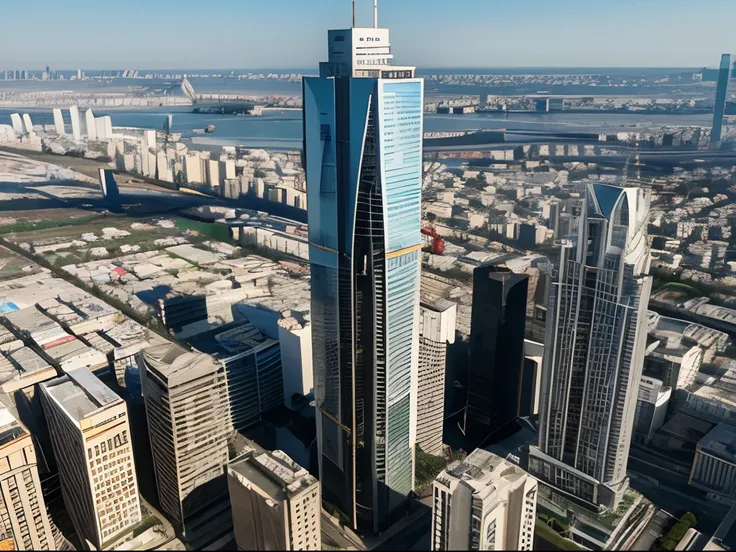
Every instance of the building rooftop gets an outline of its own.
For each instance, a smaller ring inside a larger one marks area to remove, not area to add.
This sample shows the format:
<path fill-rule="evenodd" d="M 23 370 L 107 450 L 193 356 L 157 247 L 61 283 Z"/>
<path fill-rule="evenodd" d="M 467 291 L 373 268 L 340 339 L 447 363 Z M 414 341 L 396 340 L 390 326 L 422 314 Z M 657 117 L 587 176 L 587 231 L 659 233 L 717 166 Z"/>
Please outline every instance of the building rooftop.
<path fill-rule="evenodd" d="M 7 313 L 4 315 L 16 328 L 30 333 L 57 326 L 56 322 L 41 312 L 34 306 Z"/>
<path fill-rule="evenodd" d="M 525 471 L 499 456 L 489 451 L 481 449 L 476 449 L 462 461 L 453 463 L 437 477 L 438 481 L 449 486 L 453 480 L 463 481 L 472 487 L 475 493 L 491 494 L 499 487 L 518 480 L 526 475 Z"/>
<path fill-rule="evenodd" d="M 707 453 L 732 463 L 736 463 L 736 427 L 720 423 L 700 440 L 698 444 L 699 448 Z"/>
<path fill-rule="evenodd" d="M 243 322 L 237 322 L 202 333 L 187 340 L 190 345 L 196 350 L 218 358 L 226 358 L 273 345 L 278 342 L 264 333 L 256 326 L 248 321 Z"/>
<path fill-rule="evenodd" d="M 440 298 L 436 299 L 426 299 L 421 300 L 421 306 L 436 312 L 444 312 L 456 306 L 457 305 L 453 302 L 445 299 Z"/>
<path fill-rule="evenodd" d="M 0 405 L 0 447 L 1 447 L 8 443 L 13 441 L 27 433 L 26 429 L 20 424 L 13 414 L 10 409 L 3 405 Z"/>
<path fill-rule="evenodd" d="M 212 357 L 205 353 L 189 351 L 174 343 L 166 343 L 147 348 L 143 352 L 143 356 L 147 365 L 165 379 L 170 388 L 199 378 L 216 371 L 218 367 Z"/>
<path fill-rule="evenodd" d="M 284 500 L 305 489 L 317 483 L 316 479 L 304 468 L 295 462 L 282 451 L 276 450 L 272 452 L 260 451 L 251 447 L 247 447 L 242 455 L 230 462 L 228 470 L 256 486 L 275 500 Z"/>
<path fill-rule="evenodd" d="M 63 377 L 41 384 L 52 398 L 70 415 L 79 422 L 100 410 L 123 401 L 123 400 L 87 369 L 71 370 Z"/>

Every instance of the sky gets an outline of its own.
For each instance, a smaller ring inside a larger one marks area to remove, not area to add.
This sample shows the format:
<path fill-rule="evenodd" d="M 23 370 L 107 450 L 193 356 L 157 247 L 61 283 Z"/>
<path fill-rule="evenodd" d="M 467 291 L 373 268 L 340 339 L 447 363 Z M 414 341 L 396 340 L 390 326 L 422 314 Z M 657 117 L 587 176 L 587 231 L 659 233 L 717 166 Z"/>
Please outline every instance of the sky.
<path fill-rule="evenodd" d="M 736 0 L 379 0 L 379 26 L 390 28 L 395 63 L 427 68 L 472 67 L 689 67 L 718 66 L 721 53 L 736 51 Z M 326 59 L 326 29 L 351 26 L 351 0 L 0 0 L 0 69 L 42 69 L 46 64 L 57 69 L 180 69 L 237 68 L 248 69 L 317 68 L 318 61 Z M 357 26 L 372 26 L 372 0 L 357 0 Z"/>

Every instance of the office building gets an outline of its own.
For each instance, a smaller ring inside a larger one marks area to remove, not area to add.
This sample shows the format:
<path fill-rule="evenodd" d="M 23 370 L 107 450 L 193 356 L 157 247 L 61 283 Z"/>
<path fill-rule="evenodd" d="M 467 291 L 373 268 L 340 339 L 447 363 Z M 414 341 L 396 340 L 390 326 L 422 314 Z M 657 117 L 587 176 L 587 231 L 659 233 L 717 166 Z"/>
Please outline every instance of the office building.
<path fill-rule="evenodd" d="M 208 344 L 202 343 L 201 347 L 196 345 L 198 350 L 210 354 L 225 367 L 232 425 L 235 430 L 243 430 L 260 421 L 263 413 L 282 405 L 284 401 L 280 346 L 278 341 L 267 336 L 250 322 L 211 336 L 204 336 Z"/>
<path fill-rule="evenodd" d="M 420 328 L 418 388 L 417 399 L 417 419 L 416 442 L 424 452 L 437 456 L 442 456 L 445 389 L 445 377 L 447 358 L 447 345 L 455 343 L 457 304 L 444 300 L 438 300 L 431 302 L 422 302 L 420 306 Z"/>
<path fill-rule="evenodd" d="M 668 406 L 672 393 L 672 388 L 664 385 L 663 381 L 643 374 L 640 380 L 634 422 L 634 441 L 648 445 L 657 430 L 663 426 Z"/>
<path fill-rule="evenodd" d="M 86 549 L 102 550 L 113 547 L 122 536 L 141 521 L 141 512 L 126 403 L 87 369 L 69 371 L 65 376 L 40 384 L 43 407 L 59 472 L 59 476 L 64 502 L 82 546 Z"/>
<path fill-rule="evenodd" d="M 476 268 L 473 272 L 473 299 L 471 323 L 468 396 L 464 422 L 464 430 L 469 448 L 476 448 L 492 433 L 519 415 L 524 365 L 524 340 L 528 285 L 528 276 L 514 273 L 504 265 L 487 265 Z"/>
<path fill-rule="evenodd" d="M 736 493 L 736 427 L 720 423 L 699 441 L 696 447 L 696 453 L 689 480 L 689 484 L 696 487 L 732 499 Z"/>
<path fill-rule="evenodd" d="M 455 550 L 532 550 L 536 512 L 538 484 L 536 480 L 517 466 L 490 452 L 481 449 L 477 449 L 461 462 L 456 462 L 438 475 L 433 483 L 433 502 L 431 546 L 432 551 Z"/>
<path fill-rule="evenodd" d="M 577 233 L 562 244 L 558 275 L 551 287 L 542 378 L 539 445 L 530 449 L 530 472 L 541 479 L 574 496 L 591 507 L 615 507 L 628 484 L 626 469 L 646 345 L 647 327 L 647 306 L 651 288 L 650 255 L 646 232 L 651 191 L 637 187 L 622 187 L 597 183 L 587 185 L 585 206 L 578 221 Z"/>
<path fill-rule="evenodd" d="M 418 350 L 421 241 L 420 226 L 421 211 L 423 112 L 423 80 L 414 78 L 415 68 L 392 66 L 389 30 L 372 27 L 328 31 L 329 61 L 320 64 L 320 77 L 304 78 L 304 157 L 308 195 L 309 233 L 312 286 L 311 310 L 319 469 L 324 499 L 346 515 L 352 528 L 375 532 L 385 529 L 400 511 L 413 487 Z"/>
<path fill-rule="evenodd" d="M 232 429 L 228 399 L 225 367 L 206 354 L 187 351 L 178 345 L 169 343 L 145 349 L 139 353 L 142 390 L 146 408 L 153 461 L 161 509 L 183 534 L 190 546 L 202 546 L 230 532 L 232 528 L 224 467 L 228 460 L 227 441 Z"/>
<path fill-rule="evenodd" d="M 1 544 L 12 544 L 13 550 L 50 550 L 55 548 L 51 525 L 48 517 L 37 466 L 37 459 L 34 443 L 30 434 L 6 407 L 0 405 L 0 530 L 3 536 L 0 540 Z"/>
<path fill-rule="evenodd" d="M 711 150 L 719 147 L 722 135 L 722 130 L 731 75 L 731 56 L 728 54 L 722 54 L 721 61 L 717 81 L 713 120 L 710 143 Z"/>
<path fill-rule="evenodd" d="M 227 465 L 228 482 L 237 550 L 321 550 L 321 503 L 319 482 L 281 450 L 268 452 L 249 447 L 242 454 Z"/>

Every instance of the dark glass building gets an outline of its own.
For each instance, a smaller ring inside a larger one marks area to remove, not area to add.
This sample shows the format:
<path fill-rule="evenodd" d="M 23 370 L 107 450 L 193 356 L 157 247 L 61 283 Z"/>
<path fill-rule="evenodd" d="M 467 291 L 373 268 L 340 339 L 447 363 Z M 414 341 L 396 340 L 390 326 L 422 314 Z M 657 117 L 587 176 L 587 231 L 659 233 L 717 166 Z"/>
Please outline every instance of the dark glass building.
<path fill-rule="evenodd" d="M 528 281 L 528 275 L 512 273 L 510 269 L 501 265 L 486 265 L 475 269 L 473 275 L 473 299 L 471 323 L 470 360 L 468 387 L 468 397 L 464 423 L 467 443 L 471 450 L 479 446 L 486 437 L 519 415 L 524 371 L 524 342 Z"/>
<path fill-rule="evenodd" d="M 710 144 L 710 148 L 718 148 L 721 140 L 723 121 L 725 111 L 729 85 L 731 68 L 731 58 L 730 54 L 723 54 L 721 60 L 718 76 L 713 121 Z"/>
<path fill-rule="evenodd" d="M 329 61 L 320 64 L 320 76 L 303 79 L 304 161 L 308 188 L 313 360 L 319 470 L 323 501 L 343 513 L 352 529 L 373 533 L 385 530 L 402 512 L 413 487 L 419 347 L 419 317 L 421 246 L 420 222 L 421 212 L 423 112 L 423 81 L 414 77 L 414 68 L 393 66 L 388 29 L 354 28 L 328 31 Z"/>

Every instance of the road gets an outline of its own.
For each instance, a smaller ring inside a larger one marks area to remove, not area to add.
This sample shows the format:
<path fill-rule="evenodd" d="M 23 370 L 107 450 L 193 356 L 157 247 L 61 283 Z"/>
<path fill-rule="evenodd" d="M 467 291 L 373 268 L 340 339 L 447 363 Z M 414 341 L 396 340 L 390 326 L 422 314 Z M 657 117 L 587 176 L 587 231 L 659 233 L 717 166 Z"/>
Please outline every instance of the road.
<path fill-rule="evenodd" d="M 696 528 L 701 532 L 713 534 L 728 511 L 729 507 L 705 499 L 702 492 L 687 486 L 677 488 L 669 483 L 655 484 L 647 478 L 656 478 L 656 470 L 646 474 L 634 472 L 630 467 L 628 472 L 631 479 L 631 487 L 639 492 L 656 506 L 677 517 L 690 510 L 698 520 Z"/>
<path fill-rule="evenodd" d="M 427 508 L 414 518 L 409 526 L 384 541 L 373 549 L 377 551 L 405 550 L 409 550 L 419 545 L 422 540 L 427 541 L 431 531 L 431 509 Z"/>

